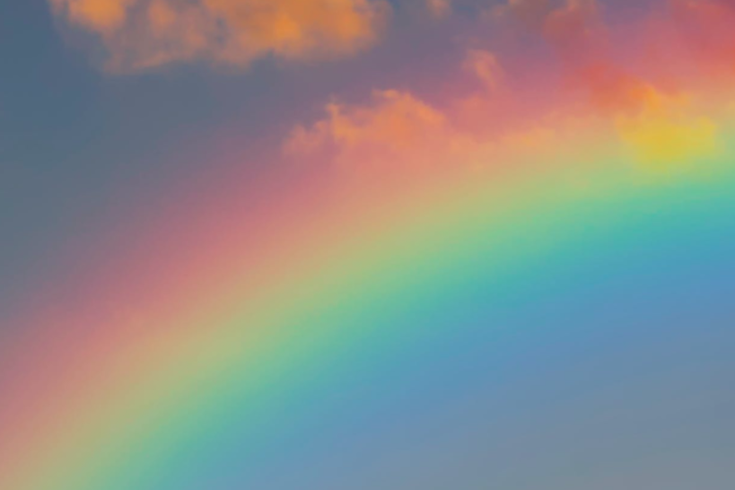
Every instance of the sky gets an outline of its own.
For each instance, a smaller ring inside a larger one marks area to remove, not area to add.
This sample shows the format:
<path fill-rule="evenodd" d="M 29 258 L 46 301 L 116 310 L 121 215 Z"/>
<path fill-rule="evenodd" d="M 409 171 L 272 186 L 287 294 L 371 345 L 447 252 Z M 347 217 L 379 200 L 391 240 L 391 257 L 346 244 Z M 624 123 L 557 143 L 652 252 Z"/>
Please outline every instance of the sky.
<path fill-rule="evenodd" d="M 735 485 L 735 360 L 735 165 L 735 1 L 716 0 L 8 0 L 0 5 L 0 430 L 0 488 L 11 490 L 313 490 L 577 489 L 726 490 Z"/>

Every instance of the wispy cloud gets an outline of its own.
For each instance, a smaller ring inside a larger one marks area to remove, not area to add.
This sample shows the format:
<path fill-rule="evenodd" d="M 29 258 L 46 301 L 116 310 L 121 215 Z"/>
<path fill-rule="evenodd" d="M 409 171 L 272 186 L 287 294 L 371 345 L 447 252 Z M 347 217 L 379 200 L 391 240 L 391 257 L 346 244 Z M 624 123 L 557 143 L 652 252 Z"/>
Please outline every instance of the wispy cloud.
<path fill-rule="evenodd" d="M 465 70 L 473 74 L 479 78 L 488 90 L 495 90 L 500 84 L 503 77 L 503 70 L 494 54 L 486 50 L 476 49 L 469 50 L 465 59 L 464 66 Z"/>
<path fill-rule="evenodd" d="M 285 150 L 292 154 L 306 154 L 329 147 L 337 151 L 340 158 L 363 157 L 370 153 L 382 154 L 408 151 L 413 152 L 425 142 L 431 140 L 431 136 L 443 135 L 445 131 L 446 121 L 443 113 L 409 93 L 395 90 L 374 91 L 370 103 L 362 105 L 349 105 L 333 102 L 326 106 L 326 116 L 309 126 L 297 126 L 286 143 Z"/>

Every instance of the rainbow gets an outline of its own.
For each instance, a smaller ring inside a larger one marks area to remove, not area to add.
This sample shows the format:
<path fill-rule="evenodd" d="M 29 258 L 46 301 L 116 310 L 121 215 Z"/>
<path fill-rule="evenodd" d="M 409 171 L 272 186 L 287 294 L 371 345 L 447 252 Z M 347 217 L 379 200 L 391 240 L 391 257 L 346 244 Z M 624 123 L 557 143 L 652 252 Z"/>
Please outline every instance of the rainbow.
<path fill-rule="evenodd" d="M 509 318 L 540 307 L 553 296 L 590 302 L 621 281 L 645 294 L 670 290 L 679 278 L 703 269 L 716 278 L 732 269 L 735 246 L 735 127 L 734 94 L 722 87 L 720 76 L 703 75 L 696 80 L 682 80 L 673 97 L 651 82 L 622 88 L 602 104 L 576 105 L 560 95 L 559 106 L 524 116 L 516 128 L 475 131 L 466 139 L 436 123 L 448 143 L 428 154 L 401 147 L 363 157 L 346 151 L 334 158 L 318 151 L 298 158 L 275 156 L 268 169 L 247 184 L 232 175 L 214 177 L 191 188 L 166 189 L 177 208 L 125 217 L 124 225 L 103 230 L 83 248 L 64 255 L 72 272 L 49 280 L 56 285 L 28 299 L 1 333 L 0 488 L 12 490 L 94 490 L 210 488 L 251 488 L 247 478 L 269 466 L 276 454 L 308 446 L 324 420 L 347 418 L 358 402 L 386 404 L 418 380 L 415 366 L 441 365 L 441 351 L 491 345 L 519 332 L 504 330 Z M 561 317 L 528 326 L 526 334 L 549 339 Z"/>

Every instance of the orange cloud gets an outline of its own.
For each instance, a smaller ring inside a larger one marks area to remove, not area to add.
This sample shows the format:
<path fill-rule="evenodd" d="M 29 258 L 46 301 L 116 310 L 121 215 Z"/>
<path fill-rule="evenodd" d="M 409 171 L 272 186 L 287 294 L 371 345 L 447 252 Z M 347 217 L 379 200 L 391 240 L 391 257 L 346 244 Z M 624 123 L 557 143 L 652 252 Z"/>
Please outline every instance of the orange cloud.
<path fill-rule="evenodd" d="M 115 1 L 85 0 L 67 1 L 61 2 L 57 0 L 53 0 L 52 5 L 57 8 L 65 7 L 70 21 L 77 23 L 87 28 L 96 29 L 106 32 L 110 32 L 115 30 L 121 26 L 125 21 L 127 16 L 127 10 L 136 3 L 136 0 Z"/>
<path fill-rule="evenodd" d="M 169 0 L 49 0 L 55 13 L 72 25 L 90 33 L 102 42 L 107 55 L 108 68 L 119 71 L 128 71 L 182 61 L 203 60 L 236 65 L 246 65 L 256 59 L 270 55 L 293 59 L 351 55 L 374 42 L 390 11 L 387 0 L 193 0 L 189 1 Z"/>
<path fill-rule="evenodd" d="M 370 103 L 362 105 L 327 104 L 325 117 L 308 126 L 298 125 L 284 142 L 284 152 L 288 155 L 301 158 L 315 155 L 337 164 L 359 169 L 388 168 L 392 170 L 421 170 L 427 167 L 452 168 L 459 165 L 468 170 L 492 169 L 500 165 L 510 165 L 512 160 L 553 150 L 564 133 L 580 135 L 585 129 L 579 125 L 570 126 L 576 121 L 558 116 L 547 125 L 529 124 L 516 124 L 511 127 L 486 128 L 483 123 L 475 127 L 464 127 L 456 120 L 465 118 L 463 114 L 457 114 L 450 110 L 440 110 L 406 92 L 388 90 L 374 92 Z"/>
<path fill-rule="evenodd" d="M 435 18 L 441 18 L 445 17 L 451 13 L 452 9 L 452 4 L 451 0 L 426 0 L 426 4 L 429 11 Z"/>
<path fill-rule="evenodd" d="M 327 116 L 310 127 L 298 126 L 292 133 L 285 146 L 286 153 L 295 154 L 306 154 L 328 147 L 336 150 L 339 156 L 344 158 L 355 157 L 364 158 L 372 154 L 376 156 L 388 153 L 405 152 L 428 146 L 442 138 L 447 129 L 446 118 L 441 112 L 408 93 L 392 90 L 374 91 L 371 105 L 355 106 L 348 106 L 333 102 L 326 106 Z"/>

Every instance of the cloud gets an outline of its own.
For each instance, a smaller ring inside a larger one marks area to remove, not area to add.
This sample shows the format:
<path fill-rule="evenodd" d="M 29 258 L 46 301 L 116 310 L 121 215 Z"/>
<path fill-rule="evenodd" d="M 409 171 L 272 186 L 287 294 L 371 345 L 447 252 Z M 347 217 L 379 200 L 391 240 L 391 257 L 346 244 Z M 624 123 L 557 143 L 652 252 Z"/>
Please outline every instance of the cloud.
<path fill-rule="evenodd" d="M 464 69 L 473 74 L 484 84 L 487 89 L 494 90 L 498 88 L 503 77 L 503 70 L 494 54 L 486 50 L 474 49 L 470 49 L 467 54 L 464 63 Z"/>
<path fill-rule="evenodd" d="M 381 168 L 395 170 L 421 170 L 428 167 L 447 168 L 460 166 L 466 169 L 487 169 L 506 164 L 510 160 L 553 148 L 555 142 L 573 120 L 559 117 L 547 125 L 535 123 L 503 125 L 499 127 L 488 127 L 483 123 L 466 127 L 461 124 L 466 117 L 460 104 L 459 111 L 437 109 L 408 92 L 393 90 L 374 91 L 369 103 L 358 105 L 347 105 L 333 102 L 326 106 L 326 116 L 310 125 L 298 125 L 284 143 L 284 152 L 291 157 L 301 158 L 316 156 L 319 160 L 360 169 Z M 575 125 L 573 134 L 581 134 L 581 130 Z"/>
<path fill-rule="evenodd" d="M 325 118 L 308 127 L 300 126 L 294 130 L 286 146 L 290 153 L 301 155 L 331 147 L 339 161 L 360 162 L 382 160 L 388 162 L 416 161 L 454 163 L 465 160 L 496 162 L 508 155 L 515 156 L 568 145 L 572 147 L 585 125 L 594 125 L 597 133 L 606 135 L 602 142 L 619 141 L 642 168 L 666 171 L 707 159 L 720 151 L 720 129 L 706 99 L 696 99 L 697 88 L 686 85 L 686 80 L 663 77 L 629 62 L 608 39 L 613 39 L 614 30 L 603 25 L 601 7 L 595 0 L 508 0 L 493 14 L 518 28 L 519 23 L 532 29 L 533 34 L 549 43 L 559 60 L 558 66 L 546 66 L 554 76 L 561 75 L 561 88 L 572 90 L 551 95 L 564 100 L 564 105 L 549 106 L 543 94 L 534 100 L 536 87 L 526 87 L 513 78 L 518 66 L 510 65 L 507 72 L 491 50 L 469 49 L 462 63 L 463 70 L 481 83 L 482 89 L 444 99 L 441 111 L 406 92 L 392 91 L 376 92 L 370 104 L 354 106 L 329 104 Z M 705 19 L 692 16 L 687 20 L 695 26 L 722 25 L 708 9 Z M 723 2 L 705 2 L 708 8 L 718 5 L 714 12 L 733 13 Z M 543 124 L 529 124 L 534 118 L 542 118 Z M 720 35 L 705 29 L 707 36 Z M 549 76 L 553 90 L 555 81 Z"/>
<path fill-rule="evenodd" d="M 176 62 L 202 60 L 231 65 L 246 65 L 257 59 L 271 55 L 289 59 L 319 58 L 351 55 L 375 42 L 390 12 L 390 4 L 384 0 L 90 0 L 49 0 L 54 13 L 72 26 L 88 32 L 103 45 L 108 70 L 133 71 Z"/>
<path fill-rule="evenodd" d="M 577 51 L 580 47 L 592 48 L 599 41 L 603 31 L 598 4 L 595 0 L 567 0 L 564 5 L 549 12 L 544 21 L 543 29 L 545 37 L 566 53 Z"/>
<path fill-rule="evenodd" d="M 379 158 L 388 154 L 407 153 L 416 153 L 416 148 L 428 148 L 444 138 L 448 130 L 446 118 L 443 113 L 408 93 L 395 90 L 373 91 L 370 104 L 351 106 L 333 102 L 326 106 L 326 116 L 309 127 L 297 126 L 286 142 L 285 149 L 289 155 L 305 155 L 328 148 L 336 151 L 338 159 L 363 159 L 372 157 Z"/>
<path fill-rule="evenodd" d="M 507 115 L 513 112 L 513 107 L 515 96 L 512 86 L 507 83 L 505 70 L 494 53 L 483 49 L 470 49 L 466 52 L 462 65 L 462 69 L 481 85 L 481 89 L 459 97 L 453 102 L 456 124 L 464 130 L 483 127 L 497 120 L 500 114 Z M 505 123 L 511 123 L 505 117 Z"/>
<path fill-rule="evenodd" d="M 526 27 L 531 32 L 541 35 L 565 55 L 573 54 L 581 49 L 589 49 L 591 44 L 596 45 L 602 36 L 603 26 L 600 17 L 599 6 L 596 0 L 565 0 L 561 2 L 549 0 L 507 0 L 507 2 L 491 9 L 490 17 L 501 22 L 514 21 Z"/>
<path fill-rule="evenodd" d="M 436 18 L 443 18 L 450 14 L 452 10 L 452 0 L 426 0 L 426 5 L 430 13 Z"/>

